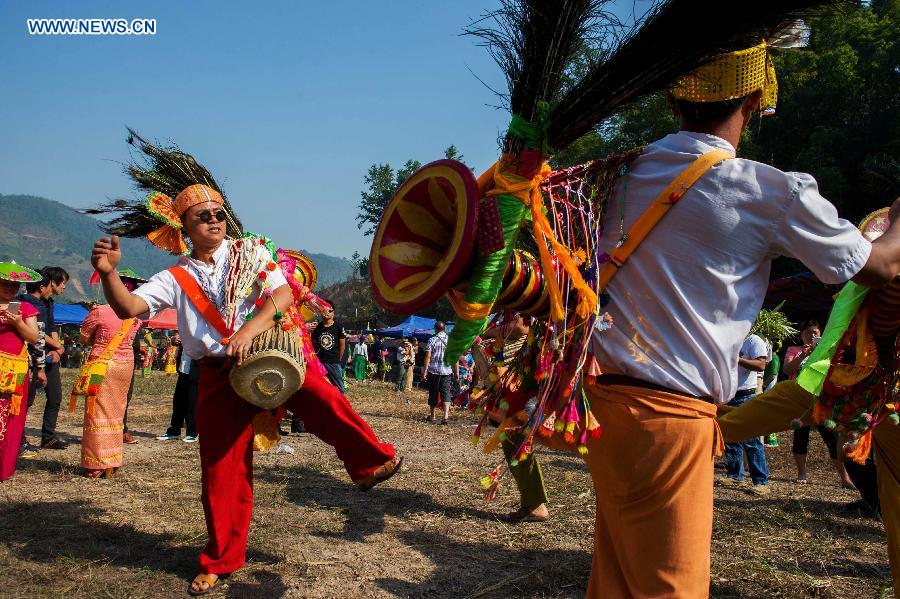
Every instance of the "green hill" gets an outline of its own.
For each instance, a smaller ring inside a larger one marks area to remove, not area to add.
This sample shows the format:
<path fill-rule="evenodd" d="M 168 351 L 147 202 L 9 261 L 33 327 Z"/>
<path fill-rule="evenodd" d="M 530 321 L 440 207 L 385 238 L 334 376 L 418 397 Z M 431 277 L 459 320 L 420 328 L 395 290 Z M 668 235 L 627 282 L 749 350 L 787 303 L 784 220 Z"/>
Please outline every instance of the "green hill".
<path fill-rule="evenodd" d="M 0 195 L 0 260 L 14 260 L 25 265 L 36 268 L 50 265 L 63 266 L 73 278 L 61 301 L 77 301 L 96 298 L 97 290 L 87 284 L 93 271 L 89 262 L 91 247 L 102 232 L 96 219 L 58 202 L 44 198 L 24 195 Z M 143 276 L 148 276 L 174 264 L 175 258 L 143 240 L 122 239 L 122 247 L 124 256 L 123 265 L 130 267 Z M 321 254 L 309 253 L 319 272 L 319 286 L 323 287 L 347 279 L 352 268 L 348 259 Z"/>

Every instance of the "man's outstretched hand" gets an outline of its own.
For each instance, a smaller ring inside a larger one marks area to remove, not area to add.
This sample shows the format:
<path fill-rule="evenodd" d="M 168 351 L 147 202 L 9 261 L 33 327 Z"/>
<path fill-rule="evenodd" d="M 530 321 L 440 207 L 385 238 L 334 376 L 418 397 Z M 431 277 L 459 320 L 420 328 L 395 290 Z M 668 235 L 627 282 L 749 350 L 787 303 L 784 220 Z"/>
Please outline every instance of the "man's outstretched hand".
<path fill-rule="evenodd" d="M 121 259 L 121 253 L 118 236 L 100 238 L 94 245 L 91 258 L 91 263 L 95 270 L 101 274 L 109 274 L 114 273 Z"/>

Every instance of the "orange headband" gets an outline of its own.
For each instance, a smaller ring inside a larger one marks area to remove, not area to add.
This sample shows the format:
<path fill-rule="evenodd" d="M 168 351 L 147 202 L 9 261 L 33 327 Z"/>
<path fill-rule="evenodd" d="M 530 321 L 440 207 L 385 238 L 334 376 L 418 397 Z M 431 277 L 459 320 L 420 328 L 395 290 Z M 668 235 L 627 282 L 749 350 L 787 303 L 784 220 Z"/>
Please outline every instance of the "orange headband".
<path fill-rule="evenodd" d="M 161 227 L 148 234 L 147 238 L 154 246 L 174 254 L 187 254 L 188 248 L 184 241 L 182 233 L 183 223 L 181 217 L 188 209 L 196 205 L 208 202 L 224 205 L 224 201 L 220 193 L 208 186 L 201 184 L 194 184 L 181 191 L 174 200 L 164 194 L 154 191 L 149 194 L 146 203 L 147 210 L 156 218 L 164 223 Z"/>

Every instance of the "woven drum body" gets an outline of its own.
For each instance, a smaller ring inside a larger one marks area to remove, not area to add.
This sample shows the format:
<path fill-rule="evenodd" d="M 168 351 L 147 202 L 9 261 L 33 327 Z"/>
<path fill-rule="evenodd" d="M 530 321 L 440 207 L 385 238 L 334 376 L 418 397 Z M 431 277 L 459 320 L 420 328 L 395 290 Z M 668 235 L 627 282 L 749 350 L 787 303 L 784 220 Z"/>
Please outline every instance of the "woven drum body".
<path fill-rule="evenodd" d="M 281 327 L 275 326 L 257 336 L 253 341 L 248 356 L 241 365 L 233 368 L 230 377 L 230 382 L 235 392 L 250 403 L 260 408 L 268 410 L 273 409 L 281 405 L 300 389 L 305 377 L 306 365 L 303 357 L 301 341 L 295 328 L 285 331 Z"/>

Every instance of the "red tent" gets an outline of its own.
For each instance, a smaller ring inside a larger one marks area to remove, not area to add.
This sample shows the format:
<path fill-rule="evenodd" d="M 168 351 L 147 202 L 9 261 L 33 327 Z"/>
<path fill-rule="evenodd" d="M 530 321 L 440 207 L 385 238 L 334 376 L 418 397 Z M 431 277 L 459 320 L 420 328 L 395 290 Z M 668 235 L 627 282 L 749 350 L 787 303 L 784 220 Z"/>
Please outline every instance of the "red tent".
<path fill-rule="evenodd" d="M 173 330 L 177 329 L 177 317 L 175 309 L 167 309 L 162 311 L 161 311 L 147 322 L 145 326 L 155 329 Z"/>

